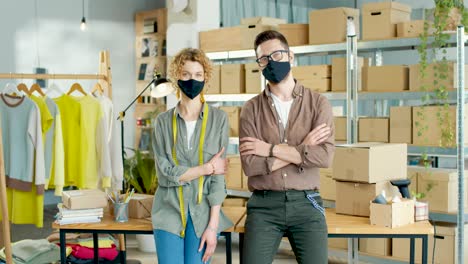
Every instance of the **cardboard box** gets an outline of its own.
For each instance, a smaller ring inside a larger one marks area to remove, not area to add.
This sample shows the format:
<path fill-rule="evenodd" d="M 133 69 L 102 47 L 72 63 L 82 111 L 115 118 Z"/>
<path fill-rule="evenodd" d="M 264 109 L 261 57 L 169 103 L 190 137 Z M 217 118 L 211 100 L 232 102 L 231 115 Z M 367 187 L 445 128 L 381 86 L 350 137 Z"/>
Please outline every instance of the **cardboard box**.
<path fill-rule="evenodd" d="M 381 117 L 360 117 L 358 121 L 358 142 L 380 142 L 389 143 L 389 118 Z"/>
<path fill-rule="evenodd" d="M 413 20 L 415 21 L 410 21 L 398 23 L 397 26 L 397 37 L 411 38 L 415 38 L 420 36 L 420 35 L 424 33 L 424 24 L 425 20 Z"/>
<path fill-rule="evenodd" d="M 456 225 L 439 223 L 436 225 L 436 229 L 435 240 L 436 238 L 435 250 L 434 263 L 438 264 L 453 263 L 457 263 L 457 246 L 458 242 L 456 229 Z M 393 238 L 393 257 L 405 261 L 409 261 L 409 255 L 410 239 L 397 239 Z M 415 263 L 421 263 L 421 253 L 422 243 L 420 239 L 415 239 Z M 434 241 L 434 237 L 430 235 L 428 243 L 428 261 L 432 260 Z M 465 224 L 463 233 L 468 234 L 468 225 Z M 468 252 L 468 244 L 464 242 L 464 252 Z M 465 254 L 463 263 L 468 263 L 468 255 Z"/>
<path fill-rule="evenodd" d="M 418 176 L 420 172 L 426 169 L 426 168 L 419 166 L 408 166 L 407 169 L 407 178 L 412 181 L 411 182 L 409 186 L 409 189 L 411 196 L 413 192 L 416 193 L 418 192 Z"/>
<path fill-rule="evenodd" d="M 294 77 L 305 87 L 317 92 L 326 92 L 331 90 L 331 65 L 312 65 L 308 66 L 297 66 L 292 68 L 292 72 Z"/>
<path fill-rule="evenodd" d="M 319 187 L 321 197 L 322 199 L 335 201 L 336 199 L 336 186 L 335 181 L 333 178 L 333 173 L 331 168 L 327 168 L 325 169 L 320 169 L 320 189 Z"/>
<path fill-rule="evenodd" d="M 414 223 L 414 208 L 415 202 L 411 199 L 402 199 L 402 201 L 398 203 L 385 204 L 381 204 L 370 202 L 370 223 L 377 226 L 394 228 Z"/>
<path fill-rule="evenodd" d="M 457 170 L 453 169 L 429 168 L 419 172 L 418 177 L 418 191 L 426 193 L 426 197 L 423 200 L 429 203 L 429 210 L 432 212 L 437 212 L 456 213 L 458 210 L 458 177 Z M 468 189 L 468 171 L 465 171 L 465 189 Z M 464 193 L 465 211 L 468 207 L 467 198 L 467 192 Z M 428 186 L 432 186 L 431 190 L 427 192 Z"/>
<path fill-rule="evenodd" d="M 372 92 L 393 92 L 409 90 L 409 68 L 404 65 L 386 65 L 384 66 L 371 66 L 362 68 L 362 77 L 363 81 L 362 90 Z"/>
<path fill-rule="evenodd" d="M 391 250 L 392 242 L 390 238 L 360 238 L 359 241 L 359 251 L 365 253 L 372 255 L 383 256 L 391 256 Z"/>
<path fill-rule="evenodd" d="M 343 214 L 359 216 L 364 216 L 368 217 L 370 214 L 370 201 L 374 199 L 383 189 L 388 193 L 393 193 L 393 186 L 387 181 L 375 183 L 374 184 L 364 183 L 348 182 L 336 181 L 336 198 L 335 207 L 336 213 Z"/>
<path fill-rule="evenodd" d="M 248 18 L 242 18 L 240 24 L 243 25 L 274 25 L 285 24 L 288 22 L 284 19 L 269 17 L 250 17 Z"/>
<path fill-rule="evenodd" d="M 335 115 L 334 119 L 335 131 L 335 140 L 338 141 L 347 141 L 347 117 L 336 117 Z"/>
<path fill-rule="evenodd" d="M 220 94 L 221 92 L 221 65 L 213 65 L 213 69 L 212 76 L 210 82 L 206 91 L 206 94 Z"/>
<path fill-rule="evenodd" d="M 289 46 L 295 46 L 308 45 L 309 41 L 309 25 L 307 24 L 281 24 L 279 25 L 278 26 L 278 31 L 284 35 L 288 42 Z"/>
<path fill-rule="evenodd" d="M 433 84 L 436 79 L 434 76 L 434 72 L 439 72 L 439 70 L 435 70 L 436 64 L 429 64 L 426 69 L 426 77 L 422 80 L 420 73 L 420 64 L 410 65 L 409 68 L 410 73 L 409 82 L 409 89 L 412 91 L 421 91 L 421 87 L 423 84 L 428 91 L 433 91 L 437 89 Z M 446 72 L 447 78 L 443 80 L 438 79 L 439 85 L 445 86 L 448 90 L 452 90 L 456 89 L 457 85 L 456 62 L 448 62 L 448 68 Z M 465 66 L 465 77 L 468 73 L 468 67 Z M 468 88 L 468 83 L 465 81 L 465 89 Z"/>
<path fill-rule="evenodd" d="M 245 73 L 244 64 L 222 64 L 221 67 L 221 94 L 240 94 L 245 92 Z"/>
<path fill-rule="evenodd" d="M 223 207 L 244 207 L 245 205 L 246 200 L 243 198 L 226 198 L 223 203 Z"/>
<path fill-rule="evenodd" d="M 100 190 L 95 189 L 91 190 L 80 190 L 64 191 L 62 194 L 62 202 L 65 207 L 69 209 L 86 209 L 99 208 L 103 208 L 107 207 L 107 197 L 105 193 Z"/>
<path fill-rule="evenodd" d="M 332 67 L 331 90 L 334 92 L 341 92 L 346 91 L 346 80 L 347 76 L 346 63 L 346 57 L 336 57 L 332 59 Z M 358 57 L 358 91 L 362 90 L 362 67 L 368 67 L 370 61 L 368 58 Z"/>
<path fill-rule="evenodd" d="M 426 106 L 424 107 L 413 107 L 413 136 L 412 140 L 414 145 L 421 146 L 437 146 L 455 147 L 457 143 L 456 134 L 456 106 L 449 106 L 449 110 L 445 110 L 443 106 Z M 443 118 L 447 114 L 449 118 L 444 118 L 443 132 L 442 130 L 437 115 L 439 112 Z M 464 130 L 464 140 L 465 146 L 468 142 L 468 130 Z M 446 137 L 442 138 L 442 132 L 449 134 L 450 132 L 454 137 Z M 468 111 L 465 105 L 465 123 L 468 119 Z M 422 131 L 422 134 L 419 134 L 420 130 L 426 126 L 429 128 L 426 131 Z M 419 127 L 415 125 L 419 123 Z"/>
<path fill-rule="evenodd" d="M 154 199 L 154 195 L 140 194 L 134 194 L 130 200 L 128 205 L 129 215 L 130 218 L 134 218 L 138 219 L 147 218 L 151 217 L 151 213 Z"/>
<path fill-rule="evenodd" d="M 348 249 L 348 239 L 346 238 L 328 238 L 328 246 L 329 248 L 342 249 Z"/>
<path fill-rule="evenodd" d="M 242 190 L 249 191 L 248 184 L 248 178 L 245 174 L 243 170 L 242 171 Z"/>
<path fill-rule="evenodd" d="M 401 143 L 412 144 L 413 122 L 412 121 L 412 106 L 404 106 L 402 107 L 390 107 L 390 143 Z"/>
<path fill-rule="evenodd" d="M 251 63 L 249 64 L 245 64 L 245 92 L 249 94 L 257 94 L 261 92 L 262 90 L 262 73 L 257 63 Z"/>
<path fill-rule="evenodd" d="M 359 10 L 350 8 L 339 7 L 335 8 L 314 10 L 309 12 L 309 44 L 325 44 L 345 42 L 346 41 L 347 27 L 347 16 L 353 16 L 357 36 L 359 36 L 360 25 L 359 20 Z"/>
<path fill-rule="evenodd" d="M 264 31 L 269 30 L 278 30 L 277 26 L 270 25 L 254 24 L 251 24 L 247 25 L 242 25 L 240 30 L 241 32 L 241 49 L 249 50 L 253 50 L 254 48 L 254 43 L 257 35 Z"/>
<path fill-rule="evenodd" d="M 230 127 L 229 136 L 232 137 L 238 137 L 239 135 L 239 126 L 240 112 L 241 108 L 240 107 L 232 106 L 224 106 L 219 108 L 224 111 L 228 114 L 229 123 Z"/>
<path fill-rule="evenodd" d="M 200 49 L 206 52 L 213 52 L 235 50 L 240 50 L 242 38 L 241 33 L 241 27 L 237 26 L 238 27 L 229 27 L 216 29 L 207 31 L 203 31 L 199 32 Z"/>
<path fill-rule="evenodd" d="M 363 30 L 362 39 L 366 40 L 387 39 L 396 37 L 397 33 L 396 24 L 398 23 L 410 21 L 411 11 L 411 6 L 395 2 L 373 2 L 369 3 L 363 4 L 362 9 L 363 14 L 362 15 Z"/>
<path fill-rule="evenodd" d="M 228 164 L 228 171 L 226 175 L 225 176 L 226 184 L 226 188 L 231 189 L 241 189 L 242 187 L 242 170 L 241 165 L 240 156 L 236 155 L 229 155 L 227 156 Z"/>
<path fill-rule="evenodd" d="M 333 167 L 333 178 L 336 180 L 372 183 L 397 179 L 407 179 L 407 148 L 406 144 L 365 143 L 358 143 L 356 144 L 349 144 L 336 146 Z"/>

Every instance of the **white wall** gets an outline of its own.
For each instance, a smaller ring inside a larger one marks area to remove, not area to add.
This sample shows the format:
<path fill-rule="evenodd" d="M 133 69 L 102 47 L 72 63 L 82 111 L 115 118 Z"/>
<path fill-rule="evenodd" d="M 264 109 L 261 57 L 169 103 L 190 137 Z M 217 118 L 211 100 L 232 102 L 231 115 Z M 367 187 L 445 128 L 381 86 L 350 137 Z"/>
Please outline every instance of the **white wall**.
<path fill-rule="evenodd" d="M 15 1 L 0 1 L 0 73 L 18 72 L 25 73 L 32 73 L 34 67 L 38 66 L 38 54 L 40 61 L 40 66 L 47 68 L 49 73 L 98 73 L 98 52 L 105 49 L 110 51 L 113 80 L 113 98 L 115 111 L 120 111 L 128 104 L 135 95 L 135 50 L 134 13 L 138 11 L 164 7 L 165 0 L 85 0 L 85 13 L 89 28 L 84 32 L 80 31 L 79 27 L 82 14 L 82 1 L 73 0 L 15 0 Z M 135 122 L 132 109 L 127 115 L 125 130 L 125 146 L 133 146 Z M 74 80 L 55 81 L 65 92 Z M 91 81 L 79 81 L 85 89 L 90 90 L 95 82 Z M 0 80 L 0 90 L 6 83 L 10 80 Z M 37 1 L 37 23 L 36 23 L 34 2 Z M 27 85 L 32 84 L 32 80 L 23 80 Z"/>

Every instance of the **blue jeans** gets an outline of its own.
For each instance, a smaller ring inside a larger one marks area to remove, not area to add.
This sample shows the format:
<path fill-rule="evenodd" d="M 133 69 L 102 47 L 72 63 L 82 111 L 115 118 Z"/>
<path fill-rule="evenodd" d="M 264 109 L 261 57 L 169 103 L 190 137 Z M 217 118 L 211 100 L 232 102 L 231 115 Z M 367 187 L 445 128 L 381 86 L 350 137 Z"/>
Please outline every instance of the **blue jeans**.
<path fill-rule="evenodd" d="M 205 246 L 201 252 L 198 251 L 201 240 L 202 239 L 197 237 L 195 232 L 190 214 L 188 214 L 186 229 L 185 234 L 185 239 L 179 236 L 159 229 L 154 230 L 154 234 L 156 246 L 158 261 L 159 264 L 202 264 L 202 258 L 205 251 Z"/>

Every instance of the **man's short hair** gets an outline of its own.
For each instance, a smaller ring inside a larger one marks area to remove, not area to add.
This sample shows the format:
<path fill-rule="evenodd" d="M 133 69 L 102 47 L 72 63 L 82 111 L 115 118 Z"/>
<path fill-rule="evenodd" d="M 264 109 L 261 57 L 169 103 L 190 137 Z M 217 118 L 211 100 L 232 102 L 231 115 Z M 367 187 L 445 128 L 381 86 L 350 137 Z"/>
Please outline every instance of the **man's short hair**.
<path fill-rule="evenodd" d="M 258 46 L 265 42 L 270 40 L 277 39 L 280 41 L 282 46 L 287 50 L 289 50 L 289 46 L 287 41 L 283 34 L 277 31 L 273 30 L 268 30 L 262 32 L 256 36 L 254 44 L 254 49 L 256 53 L 257 51 Z"/>

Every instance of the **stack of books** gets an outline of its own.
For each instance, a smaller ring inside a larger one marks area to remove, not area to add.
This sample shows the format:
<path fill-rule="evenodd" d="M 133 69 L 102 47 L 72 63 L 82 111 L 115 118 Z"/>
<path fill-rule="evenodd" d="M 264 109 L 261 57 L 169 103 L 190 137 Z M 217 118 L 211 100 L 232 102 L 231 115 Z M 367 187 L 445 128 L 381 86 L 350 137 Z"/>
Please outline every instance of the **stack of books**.
<path fill-rule="evenodd" d="M 57 206 L 59 210 L 58 214 L 56 216 L 56 222 L 61 225 L 69 224 L 88 223 L 96 223 L 101 222 L 102 217 L 104 212 L 103 208 L 81 209 L 69 209 L 64 206 L 60 202 Z"/>

